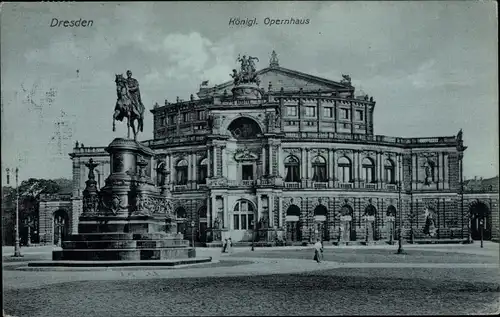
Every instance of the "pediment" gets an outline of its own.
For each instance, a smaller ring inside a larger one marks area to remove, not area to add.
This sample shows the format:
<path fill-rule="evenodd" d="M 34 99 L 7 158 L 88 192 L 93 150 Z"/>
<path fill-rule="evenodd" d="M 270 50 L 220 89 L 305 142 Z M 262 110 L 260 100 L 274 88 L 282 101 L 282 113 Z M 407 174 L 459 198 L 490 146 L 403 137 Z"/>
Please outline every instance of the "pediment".
<path fill-rule="evenodd" d="M 331 91 L 349 91 L 354 89 L 353 87 L 342 83 L 307 74 L 301 72 L 280 67 L 268 67 L 257 72 L 260 79 L 260 87 L 267 91 L 270 83 L 271 83 L 273 91 L 280 91 L 282 87 L 285 92 L 304 90 L 303 93 L 312 92 L 316 92 L 319 90 L 326 92 Z M 233 81 L 230 80 L 214 87 L 199 90 L 201 91 L 197 94 L 201 97 L 209 92 L 217 95 L 219 94 L 223 94 L 225 89 L 229 94 L 233 86 Z"/>

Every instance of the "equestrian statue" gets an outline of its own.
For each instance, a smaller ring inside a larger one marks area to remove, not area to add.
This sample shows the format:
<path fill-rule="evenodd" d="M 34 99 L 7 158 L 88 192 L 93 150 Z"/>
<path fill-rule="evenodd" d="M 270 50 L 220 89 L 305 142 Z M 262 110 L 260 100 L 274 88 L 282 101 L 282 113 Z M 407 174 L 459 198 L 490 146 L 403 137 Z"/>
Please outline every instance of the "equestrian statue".
<path fill-rule="evenodd" d="M 132 77 L 132 73 L 129 69 L 126 73 L 128 78 L 124 78 L 122 74 L 115 75 L 115 80 L 117 92 L 117 100 L 114 111 L 113 118 L 113 131 L 115 131 L 115 120 L 121 121 L 125 118 L 127 118 L 127 124 L 128 132 L 127 137 L 130 138 L 130 129 L 131 127 L 134 135 L 134 140 L 137 140 L 137 136 L 138 132 L 143 132 L 144 114 L 145 108 L 142 102 L 138 81 Z M 137 122 L 137 129 L 134 122 Z"/>

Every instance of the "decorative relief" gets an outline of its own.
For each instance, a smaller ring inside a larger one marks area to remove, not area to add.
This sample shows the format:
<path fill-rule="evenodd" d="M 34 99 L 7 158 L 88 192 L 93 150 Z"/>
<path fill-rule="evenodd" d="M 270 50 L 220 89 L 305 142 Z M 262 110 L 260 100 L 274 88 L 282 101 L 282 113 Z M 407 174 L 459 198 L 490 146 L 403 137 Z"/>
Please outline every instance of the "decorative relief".
<path fill-rule="evenodd" d="M 314 148 L 310 150 L 311 153 L 317 155 L 326 155 L 328 151 L 328 149 L 321 148 L 317 149 L 318 148 Z"/>
<path fill-rule="evenodd" d="M 107 195 L 103 197 L 102 203 L 104 208 L 105 209 L 109 211 L 113 214 L 116 215 L 118 211 L 122 209 L 125 209 L 129 206 L 123 205 L 122 206 L 122 201 L 120 197 L 116 194 L 113 194 L 111 197 Z"/>
<path fill-rule="evenodd" d="M 123 169 L 124 165 L 123 160 L 124 162 L 124 158 L 122 154 L 118 153 L 114 155 L 113 166 L 113 172 L 119 172 Z"/>
<path fill-rule="evenodd" d="M 235 151 L 234 158 L 235 160 L 240 162 L 243 161 L 255 161 L 259 159 L 259 155 L 251 151 L 246 148 L 242 149 L 238 149 Z"/>
<path fill-rule="evenodd" d="M 340 149 L 336 151 L 337 154 L 341 156 L 345 155 L 349 155 L 353 153 L 354 151 L 350 149 Z"/>
<path fill-rule="evenodd" d="M 283 148 L 283 150 L 285 153 L 292 154 L 297 154 L 301 152 L 301 149 L 299 148 Z"/>

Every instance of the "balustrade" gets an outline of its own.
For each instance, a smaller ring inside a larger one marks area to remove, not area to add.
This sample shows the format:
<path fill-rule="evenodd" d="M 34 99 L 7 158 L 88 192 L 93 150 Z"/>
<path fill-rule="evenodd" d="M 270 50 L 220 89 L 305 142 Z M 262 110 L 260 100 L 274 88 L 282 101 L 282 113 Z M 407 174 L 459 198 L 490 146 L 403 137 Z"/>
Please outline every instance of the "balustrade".
<path fill-rule="evenodd" d="M 326 182 L 314 182 L 313 185 L 314 188 L 317 189 L 324 189 L 328 188 L 328 183 Z"/>

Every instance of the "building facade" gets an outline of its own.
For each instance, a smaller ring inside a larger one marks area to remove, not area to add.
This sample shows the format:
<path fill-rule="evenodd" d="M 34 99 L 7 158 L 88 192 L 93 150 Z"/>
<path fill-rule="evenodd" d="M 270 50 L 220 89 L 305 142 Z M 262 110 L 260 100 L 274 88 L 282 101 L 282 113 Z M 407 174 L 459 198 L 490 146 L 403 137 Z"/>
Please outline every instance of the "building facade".
<path fill-rule="evenodd" d="M 442 239 L 467 240 L 471 227 L 471 217 L 479 207 L 487 218 L 490 237 L 498 237 L 498 194 L 485 196 L 463 193 L 462 160 L 465 148 L 460 131 L 457 135 L 423 138 L 406 138 L 375 135 L 373 118 L 376 102 L 367 95 L 357 95 L 348 75 L 337 82 L 281 67 L 274 51 L 269 66 L 256 72 L 259 79 L 257 94 L 251 89 L 241 88 L 244 98 L 235 96 L 235 80 L 209 88 L 203 84 L 195 97 L 155 106 L 151 111 L 154 117 L 154 138 L 143 143 L 155 151 L 155 157 L 149 172 L 172 199 L 179 229 L 188 238 L 204 243 L 229 237 L 234 241 L 271 241 L 278 239 L 291 243 L 309 242 L 317 238 L 331 242 L 388 242 L 396 238 L 400 226 L 405 238 L 415 242 Z M 109 157 L 103 147 L 87 147 L 77 144 L 72 152 L 74 189 L 70 202 L 66 202 L 66 232 L 76 233 L 78 218 L 82 209 L 82 195 L 88 171 L 84 164 L 90 157 L 101 164 L 96 170 L 98 183 L 102 187 L 109 172 Z M 46 242 L 55 236 L 55 228 L 61 224 L 55 222 L 45 230 Z M 61 207 L 50 208 L 47 202 L 46 213 L 49 220 Z"/>

